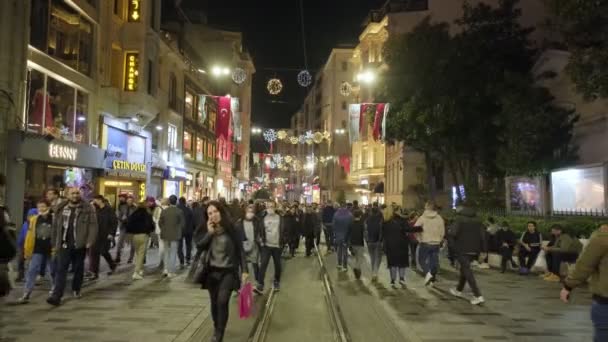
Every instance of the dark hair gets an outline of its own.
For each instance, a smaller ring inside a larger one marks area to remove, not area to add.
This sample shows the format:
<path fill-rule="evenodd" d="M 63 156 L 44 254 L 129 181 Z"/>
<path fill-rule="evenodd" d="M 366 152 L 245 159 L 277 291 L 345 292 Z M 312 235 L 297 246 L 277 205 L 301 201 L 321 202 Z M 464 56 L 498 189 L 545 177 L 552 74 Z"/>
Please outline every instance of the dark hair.
<path fill-rule="evenodd" d="M 175 195 L 171 195 L 169 198 L 169 203 L 172 205 L 176 205 L 177 203 L 177 197 Z"/>
<path fill-rule="evenodd" d="M 44 204 L 48 207 L 50 207 L 50 205 L 49 201 L 48 201 L 45 199 L 41 199 L 37 201 L 37 204 Z"/>
<path fill-rule="evenodd" d="M 528 221 L 526 225 L 532 224 L 536 229 L 537 227 L 537 223 L 534 221 Z"/>
<path fill-rule="evenodd" d="M 492 224 L 496 223 L 495 222 L 495 219 L 494 218 L 490 216 L 489 218 L 488 216 L 488 222 Z"/>
<path fill-rule="evenodd" d="M 186 198 L 182 196 L 182 197 L 179 198 L 179 203 L 183 205 L 187 204 L 186 203 Z"/>
<path fill-rule="evenodd" d="M 198 208 L 200 206 L 199 202 L 195 201 L 192 203 L 192 208 Z"/>
<path fill-rule="evenodd" d="M 208 206 L 207 210 L 212 206 L 216 208 L 220 213 L 220 224 L 225 230 L 230 231 L 228 230 L 233 230 L 233 226 L 231 218 L 226 208 L 221 202 L 217 201 L 211 201 Z"/>
<path fill-rule="evenodd" d="M 562 231 L 563 229 L 563 227 L 559 224 L 553 224 L 550 228 L 550 229 L 554 229 Z"/>
<path fill-rule="evenodd" d="M 59 197 L 60 195 L 58 190 L 54 188 L 49 188 L 48 190 L 47 188 L 47 193 L 50 192 L 51 192 L 55 195 Z"/>
<path fill-rule="evenodd" d="M 104 201 L 105 199 L 102 195 L 98 194 L 94 196 L 93 199 Z"/>
<path fill-rule="evenodd" d="M 205 196 L 202 198 L 202 202 L 208 201 L 210 199 L 209 196 Z"/>

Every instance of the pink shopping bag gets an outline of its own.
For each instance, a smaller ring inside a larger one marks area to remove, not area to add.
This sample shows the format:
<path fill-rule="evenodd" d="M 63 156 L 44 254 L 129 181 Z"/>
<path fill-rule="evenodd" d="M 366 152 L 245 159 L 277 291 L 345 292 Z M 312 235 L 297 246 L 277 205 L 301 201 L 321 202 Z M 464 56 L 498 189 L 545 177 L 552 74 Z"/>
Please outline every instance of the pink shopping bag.
<path fill-rule="evenodd" d="M 244 319 L 249 318 L 253 312 L 253 287 L 251 283 L 247 282 L 241 289 L 239 295 L 239 318 Z"/>

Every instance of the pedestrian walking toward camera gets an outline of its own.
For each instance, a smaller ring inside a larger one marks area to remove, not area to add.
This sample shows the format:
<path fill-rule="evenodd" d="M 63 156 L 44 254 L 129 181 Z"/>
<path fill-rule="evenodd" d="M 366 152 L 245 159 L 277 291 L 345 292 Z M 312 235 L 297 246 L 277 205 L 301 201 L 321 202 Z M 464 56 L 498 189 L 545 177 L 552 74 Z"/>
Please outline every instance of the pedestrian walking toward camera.
<path fill-rule="evenodd" d="M 213 342 L 222 342 L 229 316 L 229 305 L 232 292 L 239 290 L 241 283 L 245 283 L 248 277 L 246 260 L 242 245 L 242 240 L 231 222 L 226 208 L 217 202 L 211 202 L 208 207 L 208 234 L 197 244 L 202 251 L 208 251 L 204 254 L 206 259 L 202 261 L 207 268 L 203 273 L 200 281 L 203 288 L 208 290 L 211 304 L 211 312 L 214 324 Z"/>
<path fill-rule="evenodd" d="M 93 201 L 96 211 L 98 227 L 98 232 L 96 241 L 94 245 L 91 249 L 89 266 L 92 276 L 91 280 L 98 279 L 99 275 L 100 258 L 103 257 L 110 268 L 110 274 L 114 272 L 116 268 L 116 265 L 112 259 L 109 251 L 111 247 L 111 243 L 115 236 L 118 225 L 118 220 L 114 212 L 102 195 L 96 195 Z"/>
<path fill-rule="evenodd" d="M 265 275 L 270 259 L 273 259 L 274 275 L 273 288 L 276 292 L 280 290 L 280 284 L 282 267 L 281 262 L 281 257 L 284 241 L 285 224 L 282 217 L 275 212 L 276 204 L 270 201 L 266 203 L 266 214 L 262 220 L 263 228 L 262 233 L 261 264 L 258 287 L 254 290 L 259 294 L 262 294 L 264 290 Z"/>
<path fill-rule="evenodd" d="M 437 213 L 434 202 L 427 202 L 423 213 L 414 224 L 415 227 L 422 227 L 422 232 L 419 236 L 419 260 L 425 279 L 425 285 L 431 285 L 436 281 L 436 277 L 439 267 L 439 253 L 441 245 L 444 239 L 445 231 L 445 224 L 443 218 Z"/>
<path fill-rule="evenodd" d="M 306 255 L 307 257 L 311 255 L 314 248 L 315 243 L 316 233 L 320 228 L 320 224 L 319 217 L 312 207 L 313 206 L 306 206 L 305 211 L 302 222 L 303 230 L 303 234 L 305 238 Z"/>
<path fill-rule="evenodd" d="M 56 252 L 56 268 L 55 285 L 51 295 L 47 300 L 48 303 L 56 306 L 61 304 L 61 299 L 64 293 L 69 266 L 73 265 L 74 273 L 72 283 L 72 289 L 74 297 L 79 298 L 83 280 L 86 249 L 90 248 L 95 244 L 97 237 L 97 218 L 92 206 L 82 200 L 79 188 L 70 188 L 69 193 L 68 202 L 59 207 L 53 221 L 53 227 L 51 240 L 52 246 Z"/>
<path fill-rule="evenodd" d="M 563 302 L 567 303 L 574 288 L 580 287 L 588 282 L 590 292 L 592 293 L 591 318 L 594 328 L 594 342 L 603 342 L 608 341 L 608 224 L 602 224 L 597 232 L 592 234 L 588 244 L 580 256 L 575 265 L 574 269 L 563 282 L 563 289 L 561 290 L 560 297 Z"/>
<path fill-rule="evenodd" d="M 138 205 L 136 210 L 130 216 L 127 223 L 126 232 L 129 234 L 135 250 L 135 267 L 132 276 L 132 280 L 139 280 L 143 279 L 144 273 L 144 262 L 148 243 L 149 235 L 154 231 L 155 227 L 152 217 L 148 210 L 147 202 L 143 201 L 138 204 Z"/>
<path fill-rule="evenodd" d="M 177 207 L 182 210 L 183 215 L 185 220 L 184 223 L 184 227 L 182 231 L 182 237 L 178 245 L 178 256 L 180 264 L 180 268 L 184 268 L 184 265 L 190 265 L 191 261 L 192 243 L 194 228 L 193 212 L 186 204 L 186 200 L 184 197 L 180 197 Z"/>
<path fill-rule="evenodd" d="M 452 226 L 449 231 L 449 243 L 453 245 L 457 260 L 460 265 L 460 277 L 456 288 L 450 288 L 451 294 L 458 297 L 463 297 L 462 291 L 467 283 L 472 290 L 474 297 L 470 302 L 474 305 L 480 305 L 485 301 L 480 291 L 471 267 L 471 262 L 476 259 L 480 252 L 486 249 L 485 228 L 480 219 L 477 218 L 476 213 L 473 209 L 460 207 L 457 211 L 457 215 Z"/>
<path fill-rule="evenodd" d="M 372 276 L 371 280 L 374 282 L 377 281 L 378 272 L 382 258 L 383 248 L 383 239 L 382 234 L 383 216 L 378 206 L 376 201 L 372 206 L 370 213 L 365 222 L 366 236 L 365 234 L 370 259 Z"/>
<path fill-rule="evenodd" d="M 323 228 L 326 246 L 329 253 L 335 249 L 334 241 L 333 226 L 333 218 L 336 211 L 331 201 L 327 201 L 322 211 L 322 218 Z"/>
<path fill-rule="evenodd" d="M 182 234 L 185 224 L 185 219 L 182 210 L 176 207 L 177 198 L 174 194 L 169 197 L 169 206 L 162 211 L 159 219 L 160 233 L 160 237 L 164 246 L 163 259 L 164 268 L 162 276 L 171 278 L 175 276 L 176 271 L 177 255 L 178 244 L 182 238 Z"/>
<path fill-rule="evenodd" d="M 46 200 L 42 200 L 37 203 L 37 210 L 38 214 L 30 217 L 27 231 L 24 243 L 24 258 L 29 263 L 26 273 L 25 279 L 24 294 L 18 301 L 24 304 L 28 302 L 35 285 L 36 279 L 40 272 L 41 267 L 49 267 L 48 275 L 54 275 L 54 263 L 45 263 L 44 261 L 51 259 L 52 245 L 51 241 L 52 233 L 53 214 L 51 213 L 49 204 Z M 51 276 L 51 284 L 54 283 Z"/>
<path fill-rule="evenodd" d="M 247 263 L 251 268 L 248 267 L 248 271 L 251 270 L 250 275 L 252 273 L 259 287 L 260 282 L 259 278 L 260 270 L 260 253 L 263 230 L 263 225 L 260 219 L 255 216 L 255 209 L 253 205 L 248 205 L 246 209 L 244 218 L 237 222 L 236 229 L 242 240 L 243 249 Z"/>
<path fill-rule="evenodd" d="M 349 227 L 353 220 L 353 215 L 343 202 L 340 208 L 335 212 L 332 224 L 334 236 L 334 240 L 337 251 L 338 271 L 346 272 L 348 269 L 348 248 L 346 239 Z"/>
<path fill-rule="evenodd" d="M 122 255 L 122 251 L 126 243 L 130 244 L 130 248 L 129 257 L 127 263 L 132 263 L 135 252 L 135 250 L 132 245 L 132 241 L 129 240 L 129 236 L 126 232 L 126 226 L 129 216 L 137 209 L 132 195 L 128 195 L 121 194 L 119 197 L 119 204 L 117 210 L 117 216 L 119 220 L 119 226 L 120 234 L 117 241 L 116 246 L 116 250 L 115 263 L 120 264 Z"/>

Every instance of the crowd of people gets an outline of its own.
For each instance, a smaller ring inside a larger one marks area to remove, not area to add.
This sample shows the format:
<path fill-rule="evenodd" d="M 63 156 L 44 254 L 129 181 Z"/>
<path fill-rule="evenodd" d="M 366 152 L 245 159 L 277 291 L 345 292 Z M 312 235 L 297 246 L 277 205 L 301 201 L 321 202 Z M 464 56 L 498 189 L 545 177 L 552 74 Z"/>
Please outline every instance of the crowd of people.
<path fill-rule="evenodd" d="M 49 190 L 30 212 L 17 237 L 17 281 L 23 282 L 23 293 L 19 301 L 27 304 L 39 277 L 51 276 L 51 288 L 46 302 L 56 306 L 61 304 L 69 272 L 73 273 L 71 288 L 74 297 L 80 298 L 83 279 L 96 280 L 99 276 L 101 258 L 106 261 L 111 276 L 121 263 L 123 254 L 129 255 L 126 264 L 135 263 L 130 277 L 134 282 L 143 279 L 148 249 L 158 249 L 160 276 L 170 279 L 190 265 L 189 278 L 209 292 L 214 329 L 214 341 L 222 341 L 228 320 L 230 297 L 247 281 L 255 282 L 255 293 L 264 294 L 266 274 L 271 258 L 273 263 L 272 291 L 280 291 L 283 259 L 296 258 L 300 243 L 304 239 L 304 256 L 308 257 L 318 252 L 323 234 L 327 254 L 335 253 L 338 273 L 351 269 L 356 279 L 361 279 L 365 263 L 369 263 L 371 282 L 378 283 L 381 262 L 385 256 L 390 286 L 396 289 L 407 286 L 406 268 L 419 266 L 426 286 L 433 286 L 438 280 L 440 251 L 447 245 L 449 259 L 459 269 L 459 282 L 449 291 L 453 296 L 464 297 L 463 290 L 467 283 L 473 293 L 472 304 L 479 305 L 485 302 L 471 267 L 491 251 L 501 255 L 500 272 L 506 272 L 508 263 L 523 275 L 529 274 L 542 250 L 548 267 L 544 280 L 563 281 L 562 300 L 567 301 L 571 291 L 591 277 L 591 289 L 594 295 L 594 324 L 606 319 L 608 296 L 607 261 L 608 225 L 603 225 L 583 252 L 581 244 L 559 225 L 552 226 L 550 243 L 544 244 L 535 222 L 529 222 L 524 233 L 519 238 L 507 223 L 498 224 L 490 217 L 485 225 L 471 208 L 462 207 L 448 220 L 444 220 L 434 203 L 428 201 L 423 212 L 407 212 L 395 205 L 360 205 L 355 201 L 348 203 L 301 204 L 297 202 L 253 201 L 212 201 L 206 197 L 201 201 L 189 202 L 175 196 L 159 200 L 149 197 L 137 203 L 130 195 L 121 195 L 117 207 L 113 208 L 103 196 L 98 195 L 90 202 L 83 201 L 79 189 L 68 189 L 66 198 L 61 198 L 56 190 Z M 577 262 L 575 269 L 569 277 L 561 278 L 560 269 L 562 262 Z M 0 282 L 7 275 L 8 247 L 4 247 L 6 252 L 0 255 Z M 0 207 L 3 230 L 11 225 L 7 211 Z M 128 254 L 123 251 L 128 244 L 130 248 Z"/>

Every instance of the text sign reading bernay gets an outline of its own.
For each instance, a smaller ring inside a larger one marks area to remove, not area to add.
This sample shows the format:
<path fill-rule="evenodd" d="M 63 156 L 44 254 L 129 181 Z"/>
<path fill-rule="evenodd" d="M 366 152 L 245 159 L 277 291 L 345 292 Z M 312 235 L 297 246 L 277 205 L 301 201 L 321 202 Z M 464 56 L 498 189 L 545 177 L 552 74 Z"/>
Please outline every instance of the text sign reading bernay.
<path fill-rule="evenodd" d="M 134 171 L 146 173 L 146 165 L 142 163 L 137 163 L 119 160 L 114 160 L 112 164 L 112 168 L 116 170 L 121 170 Z"/>
<path fill-rule="evenodd" d="M 59 159 L 71 161 L 76 161 L 78 154 L 78 149 L 73 147 L 52 143 L 50 143 L 48 152 L 50 157 L 54 159 Z"/>

